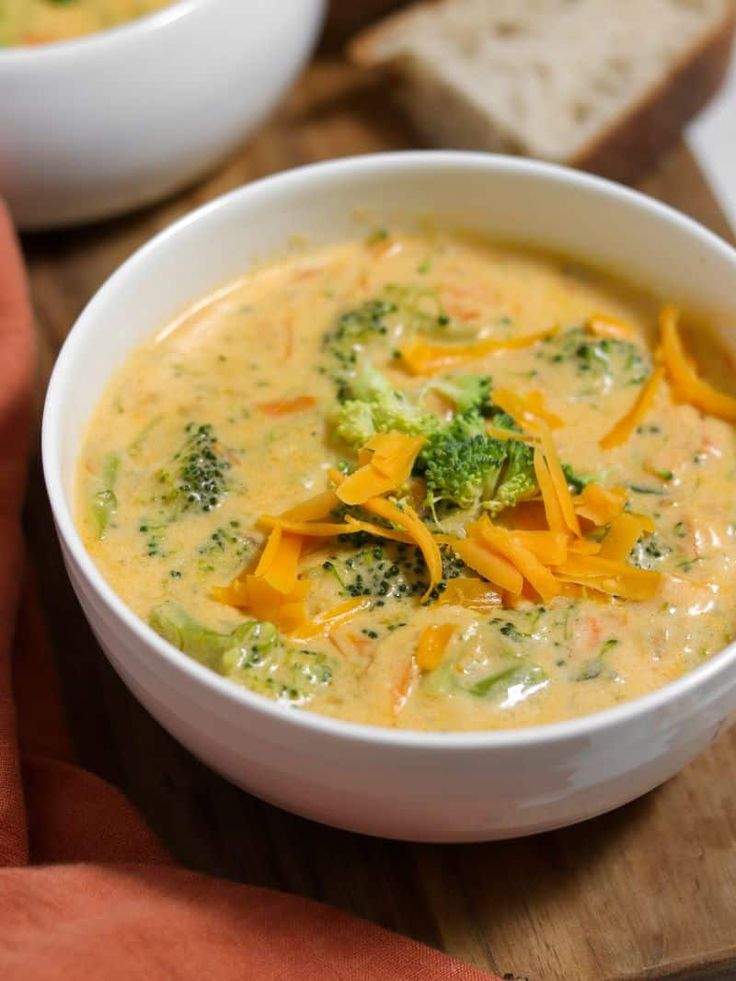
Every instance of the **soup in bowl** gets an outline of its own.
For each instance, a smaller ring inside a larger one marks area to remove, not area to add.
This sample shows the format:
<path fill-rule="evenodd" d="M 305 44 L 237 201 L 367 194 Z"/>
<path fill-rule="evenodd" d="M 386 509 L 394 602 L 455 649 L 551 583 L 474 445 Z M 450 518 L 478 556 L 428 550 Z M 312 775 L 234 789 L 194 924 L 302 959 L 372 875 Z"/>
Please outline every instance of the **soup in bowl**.
<path fill-rule="evenodd" d="M 253 185 L 204 209 L 145 248 L 102 289 L 71 334 L 51 382 L 45 422 L 45 469 L 72 579 L 106 652 L 139 697 L 174 734 L 232 780 L 301 813 L 357 830 L 428 840 L 468 840 L 526 833 L 582 819 L 640 794 L 676 771 L 722 727 L 733 708 L 731 562 L 734 405 L 717 354 L 732 324 L 733 253 L 722 242 L 663 207 L 605 182 L 545 166 L 465 154 L 406 154 L 320 165 Z M 72 379 L 93 369 L 97 384 L 81 393 Z M 295 232 L 308 242 L 288 248 Z"/>
<path fill-rule="evenodd" d="M 0 7 L 0 46 L 35 45 L 57 42 L 111 28 L 172 4 L 173 0 L 6 0 Z"/>

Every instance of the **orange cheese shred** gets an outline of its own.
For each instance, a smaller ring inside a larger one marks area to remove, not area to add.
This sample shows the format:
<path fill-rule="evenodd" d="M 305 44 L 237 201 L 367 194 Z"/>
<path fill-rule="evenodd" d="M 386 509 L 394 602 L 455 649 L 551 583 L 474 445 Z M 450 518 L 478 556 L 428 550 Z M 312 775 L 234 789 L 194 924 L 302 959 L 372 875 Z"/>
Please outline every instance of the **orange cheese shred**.
<path fill-rule="evenodd" d="M 448 581 L 445 590 L 441 593 L 438 601 L 438 605 L 456 605 L 479 612 L 487 612 L 502 605 L 502 595 L 487 582 L 480 579 L 459 577 Z"/>
<path fill-rule="evenodd" d="M 545 565 L 556 565 L 565 561 L 569 549 L 570 536 L 563 532 L 557 532 L 538 530 L 519 530 L 515 528 L 510 533 L 513 541 L 530 552 L 541 562 Z"/>
<path fill-rule="evenodd" d="M 550 531 L 567 533 L 567 527 L 551 477 L 545 457 L 540 447 L 535 447 L 533 460 L 536 478 L 540 488 L 547 523 Z"/>
<path fill-rule="evenodd" d="M 350 514 L 346 518 L 346 533 L 351 534 L 362 531 L 377 537 L 406 544 L 416 545 L 416 541 L 410 534 L 373 523 L 353 518 Z"/>
<path fill-rule="evenodd" d="M 569 555 L 567 561 L 554 569 L 555 573 L 565 581 L 572 582 L 590 589 L 631 600 L 640 601 L 651 599 L 657 594 L 661 580 L 661 574 L 655 571 L 639 569 L 619 561 L 602 558 L 598 555 Z"/>
<path fill-rule="evenodd" d="M 679 312 L 673 305 L 665 305 L 660 312 L 661 357 L 675 395 L 681 400 L 691 404 L 705 413 L 715 416 L 729 422 L 736 422 L 736 399 L 717 390 L 699 376 L 693 364 L 685 353 L 677 327 Z"/>
<path fill-rule="evenodd" d="M 408 505 L 401 509 L 396 504 L 379 497 L 366 500 L 363 505 L 365 510 L 394 524 L 406 532 L 421 551 L 428 569 L 430 580 L 428 588 L 423 596 L 422 601 L 427 598 L 442 577 L 442 562 L 439 547 L 432 535 L 413 509 Z"/>
<path fill-rule="evenodd" d="M 505 529 L 494 526 L 486 515 L 478 521 L 468 526 L 468 534 L 485 542 L 496 552 L 511 563 L 541 598 L 544 602 L 548 602 L 561 591 L 554 576 L 531 551 L 519 542 Z"/>
<path fill-rule="evenodd" d="M 538 425 L 541 438 L 541 447 L 563 520 L 567 529 L 577 537 L 581 537 L 581 530 L 571 494 L 548 426 L 544 421 L 539 420 Z"/>
<path fill-rule="evenodd" d="M 537 343 L 557 333 L 559 328 L 555 327 L 544 331 L 524 336 L 505 339 L 489 338 L 466 344 L 434 344 L 419 340 L 414 340 L 400 349 L 402 359 L 409 371 L 415 375 L 427 375 L 464 364 L 505 350 L 519 350 Z"/>
<path fill-rule="evenodd" d="M 647 533 L 651 534 L 656 530 L 653 520 L 647 515 L 624 512 L 615 519 L 601 545 L 599 556 L 605 559 L 623 562 L 627 559 L 632 549 L 642 534 Z"/>
<path fill-rule="evenodd" d="M 265 528 L 274 528 L 278 527 L 284 532 L 305 537 L 333 537 L 338 535 L 351 533 L 351 529 L 346 522 L 292 521 L 286 520 L 278 516 L 263 515 L 258 518 L 258 524 Z"/>
<path fill-rule="evenodd" d="M 297 628 L 298 637 L 306 640 L 322 634 L 329 634 L 335 627 L 348 622 L 361 612 L 370 608 L 371 600 L 367 597 L 356 597 L 344 601 L 328 610 L 318 614 Z"/>
<path fill-rule="evenodd" d="M 330 489 L 319 494 L 281 513 L 280 518 L 288 521 L 301 522 L 315 521 L 327 517 L 338 504 L 339 500 L 334 490 Z"/>
<path fill-rule="evenodd" d="M 523 428 L 533 426 L 538 420 L 542 420 L 553 429 L 559 428 L 564 425 L 563 419 L 545 408 L 542 393 L 538 391 L 529 392 L 527 396 L 522 396 L 508 389 L 498 388 L 493 390 L 493 400 L 496 405 L 513 418 L 516 423 Z"/>
<path fill-rule="evenodd" d="M 213 590 L 212 595 L 216 600 L 246 611 L 260 620 L 271 622 L 281 630 L 288 633 L 296 629 L 307 620 L 307 612 L 304 600 L 310 588 L 310 583 L 298 581 L 290 594 L 281 593 L 263 578 L 253 574 L 246 574 L 232 581 L 227 587 L 219 587 Z"/>
<path fill-rule="evenodd" d="M 282 530 L 278 547 L 274 552 L 267 568 L 259 572 L 261 562 L 255 574 L 279 592 L 283 594 L 290 594 L 294 589 L 297 583 L 299 558 L 301 553 L 302 540 L 300 536 Z"/>
<path fill-rule="evenodd" d="M 505 558 L 493 552 L 483 544 L 473 539 L 456 539 L 450 544 L 453 549 L 468 566 L 504 592 L 517 596 L 521 594 L 523 586 L 523 578 L 520 572 Z"/>
<path fill-rule="evenodd" d="M 640 391 L 631 407 L 599 441 L 600 448 L 607 450 L 621 445 L 628 441 L 634 431 L 649 411 L 655 398 L 658 387 L 664 376 L 664 367 L 658 367 L 650 375 Z"/>
<path fill-rule="evenodd" d="M 628 497 L 627 491 L 623 488 L 605 488 L 598 484 L 592 483 L 587 485 L 575 500 L 575 510 L 579 516 L 588 520 L 598 527 L 607 525 L 622 513 Z"/>
<path fill-rule="evenodd" d="M 373 451 L 370 460 L 353 473 L 341 480 L 336 491 L 338 498 L 349 506 L 362 504 L 371 498 L 377 497 L 397 489 L 409 479 L 414 462 L 424 442 L 423 437 L 413 437 L 395 433 L 375 435 L 364 448 Z"/>
<path fill-rule="evenodd" d="M 435 624 L 425 627 L 419 638 L 416 651 L 416 662 L 419 668 L 424 671 L 433 671 L 439 666 L 443 659 L 446 649 L 456 627 L 452 624 Z"/>

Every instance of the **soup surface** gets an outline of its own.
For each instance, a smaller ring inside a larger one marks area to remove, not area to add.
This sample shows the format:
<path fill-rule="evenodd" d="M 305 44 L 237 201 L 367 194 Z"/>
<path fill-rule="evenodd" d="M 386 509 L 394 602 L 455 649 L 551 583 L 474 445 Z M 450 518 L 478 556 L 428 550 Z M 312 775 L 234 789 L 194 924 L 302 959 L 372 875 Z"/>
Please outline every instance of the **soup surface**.
<path fill-rule="evenodd" d="M 0 46 L 11 46 L 41 44 L 64 40 L 110 28 L 170 5 L 174 0 L 0 0 Z"/>
<path fill-rule="evenodd" d="M 134 352 L 106 390 L 93 419 L 78 466 L 78 522 L 87 547 L 106 579 L 133 610 L 183 651 L 233 681 L 295 707 L 382 726 L 437 730 L 490 729 L 559 721 L 611 706 L 667 683 L 721 649 L 734 637 L 736 532 L 734 401 L 699 376 L 679 334 L 676 312 L 648 295 L 569 261 L 450 235 L 411 236 L 380 233 L 264 266 L 205 301 Z"/>

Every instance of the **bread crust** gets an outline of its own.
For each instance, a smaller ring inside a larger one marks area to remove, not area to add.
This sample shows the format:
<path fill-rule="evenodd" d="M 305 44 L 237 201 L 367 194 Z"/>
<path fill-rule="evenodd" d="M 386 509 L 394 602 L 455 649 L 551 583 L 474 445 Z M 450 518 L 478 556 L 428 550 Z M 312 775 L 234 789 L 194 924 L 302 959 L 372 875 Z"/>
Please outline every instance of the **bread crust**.
<path fill-rule="evenodd" d="M 721 86 L 729 66 L 736 23 L 736 12 L 732 8 L 726 18 L 673 68 L 641 101 L 630 108 L 605 132 L 594 138 L 568 164 L 625 183 L 631 183 L 652 167 L 658 158 L 676 143 L 686 123 L 704 107 Z"/>
<path fill-rule="evenodd" d="M 724 18 L 699 40 L 663 78 L 636 102 L 625 108 L 614 122 L 595 136 L 571 158 L 559 162 L 625 183 L 632 183 L 653 167 L 657 159 L 676 143 L 686 123 L 701 110 L 718 90 L 728 69 L 736 24 L 736 5 L 730 0 Z M 438 0 L 424 0 L 359 33 L 349 45 L 348 56 L 355 64 L 365 67 L 379 66 L 398 82 L 397 89 L 404 92 L 404 103 L 415 123 L 428 140 L 436 139 L 425 120 L 425 114 L 412 104 L 411 84 L 401 86 L 403 72 L 389 59 L 384 61 L 381 51 L 384 35 L 392 33 L 399 24 L 411 23 L 417 14 L 442 5 Z M 482 149 L 497 150 L 488 145 Z"/>

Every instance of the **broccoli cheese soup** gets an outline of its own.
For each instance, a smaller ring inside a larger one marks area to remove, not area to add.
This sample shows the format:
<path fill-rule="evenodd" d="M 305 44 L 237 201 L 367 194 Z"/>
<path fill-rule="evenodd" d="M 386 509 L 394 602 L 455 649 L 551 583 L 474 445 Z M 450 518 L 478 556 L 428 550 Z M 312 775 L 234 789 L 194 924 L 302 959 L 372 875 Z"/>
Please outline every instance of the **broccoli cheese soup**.
<path fill-rule="evenodd" d="M 174 0 L 0 0 L 0 46 L 34 45 L 64 40 L 110 28 L 170 5 Z"/>
<path fill-rule="evenodd" d="M 363 240 L 340 244 L 259 267 L 172 323 L 132 354 L 107 389 L 93 417 L 78 465 L 77 518 L 86 546 L 109 583 L 138 615 L 183 652 L 240 685 L 295 708 L 377 725 L 426 730 L 493 729 L 559 721 L 612 706 L 669 682 L 721 649 L 734 637 L 736 534 L 734 400 L 709 370 L 705 347 L 680 328 L 678 311 L 645 293 L 567 260 L 451 235 L 411 236 L 380 231 Z"/>

